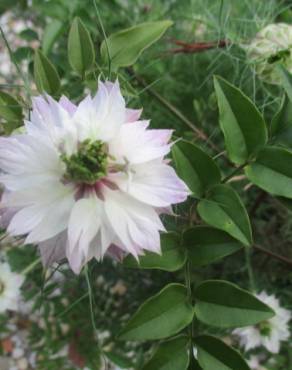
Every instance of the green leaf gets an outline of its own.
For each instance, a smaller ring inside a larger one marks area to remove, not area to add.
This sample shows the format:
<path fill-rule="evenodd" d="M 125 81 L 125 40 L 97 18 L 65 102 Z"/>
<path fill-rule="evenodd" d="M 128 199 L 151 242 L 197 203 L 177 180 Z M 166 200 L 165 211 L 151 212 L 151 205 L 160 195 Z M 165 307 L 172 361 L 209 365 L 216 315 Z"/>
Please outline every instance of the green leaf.
<path fill-rule="evenodd" d="M 282 82 L 282 84 L 289 98 L 290 102 L 292 102 L 292 76 L 283 65 L 280 64 L 276 66 L 277 70 Z"/>
<path fill-rule="evenodd" d="M 51 50 L 55 42 L 60 35 L 65 31 L 64 22 L 56 19 L 55 20 L 51 20 L 45 27 L 42 39 L 42 48 L 43 52 L 47 55 Z"/>
<path fill-rule="evenodd" d="M 176 334 L 186 327 L 192 321 L 194 313 L 194 309 L 189 301 L 186 287 L 180 284 L 170 284 L 163 288 L 160 292 L 143 303 L 138 310 L 122 330 L 119 337 L 124 340 L 153 340 L 166 338 Z"/>
<path fill-rule="evenodd" d="M 164 21 L 148 22 L 117 32 L 111 35 L 107 38 L 107 43 L 112 67 L 115 69 L 119 67 L 124 67 L 133 65 L 144 50 L 150 46 L 160 38 L 173 23 L 173 22 L 168 20 Z M 101 45 L 101 55 L 104 62 L 108 62 L 108 55 L 106 43 L 104 40 Z"/>
<path fill-rule="evenodd" d="M 110 352 L 104 352 L 106 356 L 111 362 L 119 367 L 119 368 L 124 369 L 128 369 L 133 367 L 133 365 L 131 361 L 126 357 L 124 355 L 117 352 L 112 351 Z"/>
<path fill-rule="evenodd" d="M 69 62 L 72 67 L 79 75 L 84 76 L 85 72 L 89 70 L 93 65 L 95 60 L 94 47 L 89 33 L 79 17 L 76 17 L 73 21 L 69 34 L 68 43 L 68 56 Z"/>
<path fill-rule="evenodd" d="M 277 143 L 290 147 L 292 146 L 292 103 L 289 99 L 287 95 L 285 95 L 281 105 L 280 109 L 274 117 L 271 124 L 271 133 Z"/>
<path fill-rule="evenodd" d="M 222 280 L 210 280 L 202 283 L 196 288 L 195 293 L 196 302 L 195 309 L 196 317 L 205 324 L 221 328 L 225 328 L 242 327 L 256 324 L 264 320 L 269 319 L 274 316 L 273 310 L 255 297 L 255 296 L 233 284 Z"/>
<path fill-rule="evenodd" d="M 46 92 L 51 95 L 57 94 L 60 89 L 60 79 L 56 69 L 52 63 L 49 60 L 40 50 L 36 50 L 34 60 L 34 77 L 37 88 L 40 93 Z"/>
<path fill-rule="evenodd" d="M 242 244 L 228 234 L 223 231 L 211 227 L 205 226 L 198 226 L 185 231 L 183 237 L 183 246 L 188 249 L 188 256 L 191 261 L 193 265 L 199 266 L 203 266 L 212 263 L 221 259 L 227 256 L 236 252 L 242 248 Z"/>
<path fill-rule="evenodd" d="M 22 108 L 16 99 L 7 93 L 6 92 L 0 91 L 0 117 L 1 117 L 8 121 L 20 121 L 22 118 Z"/>
<path fill-rule="evenodd" d="M 221 177 L 220 171 L 213 159 L 198 147 L 186 141 L 178 141 L 172 148 L 172 153 L 176 166 L 177 172 L 180 178 L 182 178 L 196 197 L 200 198 L 208 188 L 215 184 L 220 183 Z"/>
<path fill-rule="evenodd" d="M 181 336 L 176 338 L 160 344 L 157 350 L 154 355 L 146 365 L 141 370 L 186 370 L 188 366 L 189 360 L 188 350 L 189 342 L 188 338 L 184 336 Z"/>
<path fill-rule="evenodd" d="M 271 146 L 263 149 L 258 155 L 257 160 L 245 168 L 246 175 L 251 182 L 266 191 L 274 195 L 282 196 L 288 198 L 292 198 L 292 152 L 284 148 Z"/>
<path fill-rule="evenodd" d="M 246 210 L 238 194 L 230 186 L 221 184 L 222 185 L 216 185 L 210 190 L 207 198 L 200 201 L 198 205 L 198 212 L 202 219 L 208 224 L 214 227 L 222 230 L 226 232 L 236 239 L 243 243 L 244 245 L 249 246 L 252 242 L 252 233 L 249 218 Z"/>
<path fill-rule="evenodd" d="M 19 36 L 23 39 L 27 41 L 31 41 L 38 40 L 38 34 L 32 29 L 29 28 L 25 29 L 19 33 Z"/>
<path fill-rule="evenodd" d="M 202 335 L 194 339 L 195 344 L 198 350 L 198 360 L 200 364 L 204 370 L 250 370 L 250 369 L 246 362 L 238 351 L 228 346 L 222 341 L 212 336 Z"/>
<path fill-rule="evenodd" d="M 215 77 L 214 82 L 219 108 L 220 127 L 223 132 L 226 146 L 229 158 L 235 163 L 239 165 L 243 164 L 252 156 L 257 153 L 260 148 L 267 142 L 267 129 L 263 117 L 251 100 L 237 88 L 225 80 L 219 77 Z"/>
<path fill-rule="evenodd" d="M 180 269 L 185 264 L 186 258 L 186 250 L 181 247 L 180 238 L 177 234 L 173 233 L 161 234 L 161 255 L 151 252 L 146 252 L 145 255 L 140 257 L 138 262 L 134 257 L 129 255 L 124 259 L 123 263 L 125 267 L 133 268 L 152 269 L 160 269 L 166 271 L 176 271 Z"/>

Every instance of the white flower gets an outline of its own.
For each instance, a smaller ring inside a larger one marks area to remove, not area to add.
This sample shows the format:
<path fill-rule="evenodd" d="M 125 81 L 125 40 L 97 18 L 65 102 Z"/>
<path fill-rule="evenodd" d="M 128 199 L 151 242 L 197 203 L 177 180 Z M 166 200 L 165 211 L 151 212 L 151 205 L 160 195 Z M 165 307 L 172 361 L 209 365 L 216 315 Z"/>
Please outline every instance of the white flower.
<path fill-rule="evenodd" d="M 279 76 L 274 66 L 278 63 L 282 63 L 291 74 L 292 72 L 292 25 L 281 23 L 274 24 L 269 24 L 256 35 L 249 45 L 242 46 L 246 49 L 249 61 L 254 64 L 255 70 L 259 77 L 268 82 L 274 84 L 279 84 L 280 82 Z"/>
<path fill-rule="evenodd" d="M 159 129 L 148 129 L 149 121 L 139 120 L 141 110 L 127 109 L 118 83 L 100 82 L 98 92 L 94 97 L 87 96 L 77 107 L 64 96 L 57 102 L 49 96 L 34 98 L 30 121 L 25 122 L 26 133 L 0 139 L 0 167 L 4 173 L 0 178 L 5 188 L 2 198 L 2 223 L 6 223 L 8 232 L 13 236 L 27 235 L 25 242 L 39 244 L 43 262 L 48 265 L 67 256 L 74 273 L 79 273 L 83 265 L 94 257 L 99 260 L 107 253 L 119 257 L 128 252 L 137 258 L 146 250 L 160 253 L 160 232 L 165 230 L 159 217 L 161 213 L 171 212 L 171 204 L 183 202 L 189 193 L 188 188 L 177 176 L 173 169 L 164 158 L 169 152 L 171 145 L 169 141 L 173 130 Z"/>
<path fill-rule="evenodd" d="M 247 351 L 251 349 L 263 346 L 271 353 L 279 353 L 281 342 L 289 339 L 290 333 L 288 324 L 291 318 L 291 312 L 284 308 L 280 307 L 279 300 L 273 295 L 269 295 L 264 291 L 257 295 L 257 298 L 272 308 L 275 312 L 275 316 L 270 319 L 260 323 L 258 325 L 235 329 L 233 333 L 239 337 L 240 344 Z"/>
<path fill-rule="evenodd" d="M 21 295 L 20 288 L 23 283 L 24 279 L 22 275 L 12 272 L 8 263 L 0 263 L 0 314 L 8 310 L 14 310 L 14 311 L 18 309 L 18 305 Z"/>
<path fill-rule="evenodd" d="M 249 366 L 252 370 L 267 370 L 266 368 L 261 366 L 261 362 L 259 356 L 252 355 L 254 356 L 251 356 L 247 362 Z"/>

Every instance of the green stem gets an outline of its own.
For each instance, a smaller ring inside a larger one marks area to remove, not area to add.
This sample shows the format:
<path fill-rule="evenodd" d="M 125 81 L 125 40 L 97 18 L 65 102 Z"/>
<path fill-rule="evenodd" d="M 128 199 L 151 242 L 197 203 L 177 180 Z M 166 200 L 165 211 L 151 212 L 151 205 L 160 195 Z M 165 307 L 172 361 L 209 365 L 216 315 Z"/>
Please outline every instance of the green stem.
<path fill-rule="evenodd" d="M 32 271 L 35 267 L 36 266 L 41 262 L 41 258 L 39 258 L 37 259 L 30 264 L 25 268 L 23 269 L 21 273 L 22 275 L 26 275 Z"/>
<path fill-rule="evenodd" d="M 190 263 L 188 260 L 185 265 L 184 276 L 185 274 L 185 283 L 187 290 L 188 298 L 191 303 L 192 303 L 192 288 L 191 284 L 190 267 Z M 189 344 L 190 358 L 192 362 L 193 354 L 193 320 L 188 327 Z"/>
<path fill-rule="evenodd" d="M 251 257 L 252 249 L 248 247 L 245 247 L 245 258 L 248 275 L 249 281 L 250 289 L 252 292 L 256 292 L 256 289 L 254 275 L 251 261 Z"/>
<path fill-rule="evenodd" d="M 248 162 L 245 162 L 245 163 L 234 169 L 230 174 L 223 178 L 221 182 L 224 183 L 226 183 L 228 181 L 238 173 L 247 165 L 248 165 Z"/>

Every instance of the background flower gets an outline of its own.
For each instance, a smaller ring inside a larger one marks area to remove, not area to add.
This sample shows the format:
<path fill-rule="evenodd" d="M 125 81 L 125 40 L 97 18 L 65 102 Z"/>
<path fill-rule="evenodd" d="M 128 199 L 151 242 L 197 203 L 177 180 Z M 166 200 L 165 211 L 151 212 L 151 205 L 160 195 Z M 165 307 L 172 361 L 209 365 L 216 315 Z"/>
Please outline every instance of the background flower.
<path fill-rule="evenodd" d="M 18 310 L 18 305 L 20 298 L 21 293 L 20 292 L 20 288 L 24 280 L 24 276 L 16 273 L 12 272 L 8 263 L 0 263 L 0 313 L 4 312 L 7 310 Z"/>

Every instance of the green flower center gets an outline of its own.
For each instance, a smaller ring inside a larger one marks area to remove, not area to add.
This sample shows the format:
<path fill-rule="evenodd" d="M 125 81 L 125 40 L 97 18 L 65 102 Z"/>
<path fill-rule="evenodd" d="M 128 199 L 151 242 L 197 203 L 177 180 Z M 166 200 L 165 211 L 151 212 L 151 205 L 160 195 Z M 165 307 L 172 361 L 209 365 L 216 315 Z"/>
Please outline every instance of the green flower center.
<path fill-rule="evenodd" d="M 87 139 L 79 144 L 78 152 L 70 156 L 62 155 L 61 156 L 62 161 L 66 164 L 66 168 L 65 179 L 77 183 L 82 183 L 89 184 L 93 185 L 97 181 L 102 178 L 106 176 L 107 172 L 108 158 L 107 148 L 105 144 L 99 140 L 93 141 Z"/>
<path fill-rule="evenodd" d="M 261 335 L 264 336 L 269 336 L 271 333 L 271 326 L 269 322 L 268 321 L 264 321 L 260 323 L 257 326 L 258 330 L 259 330 Z"/>

